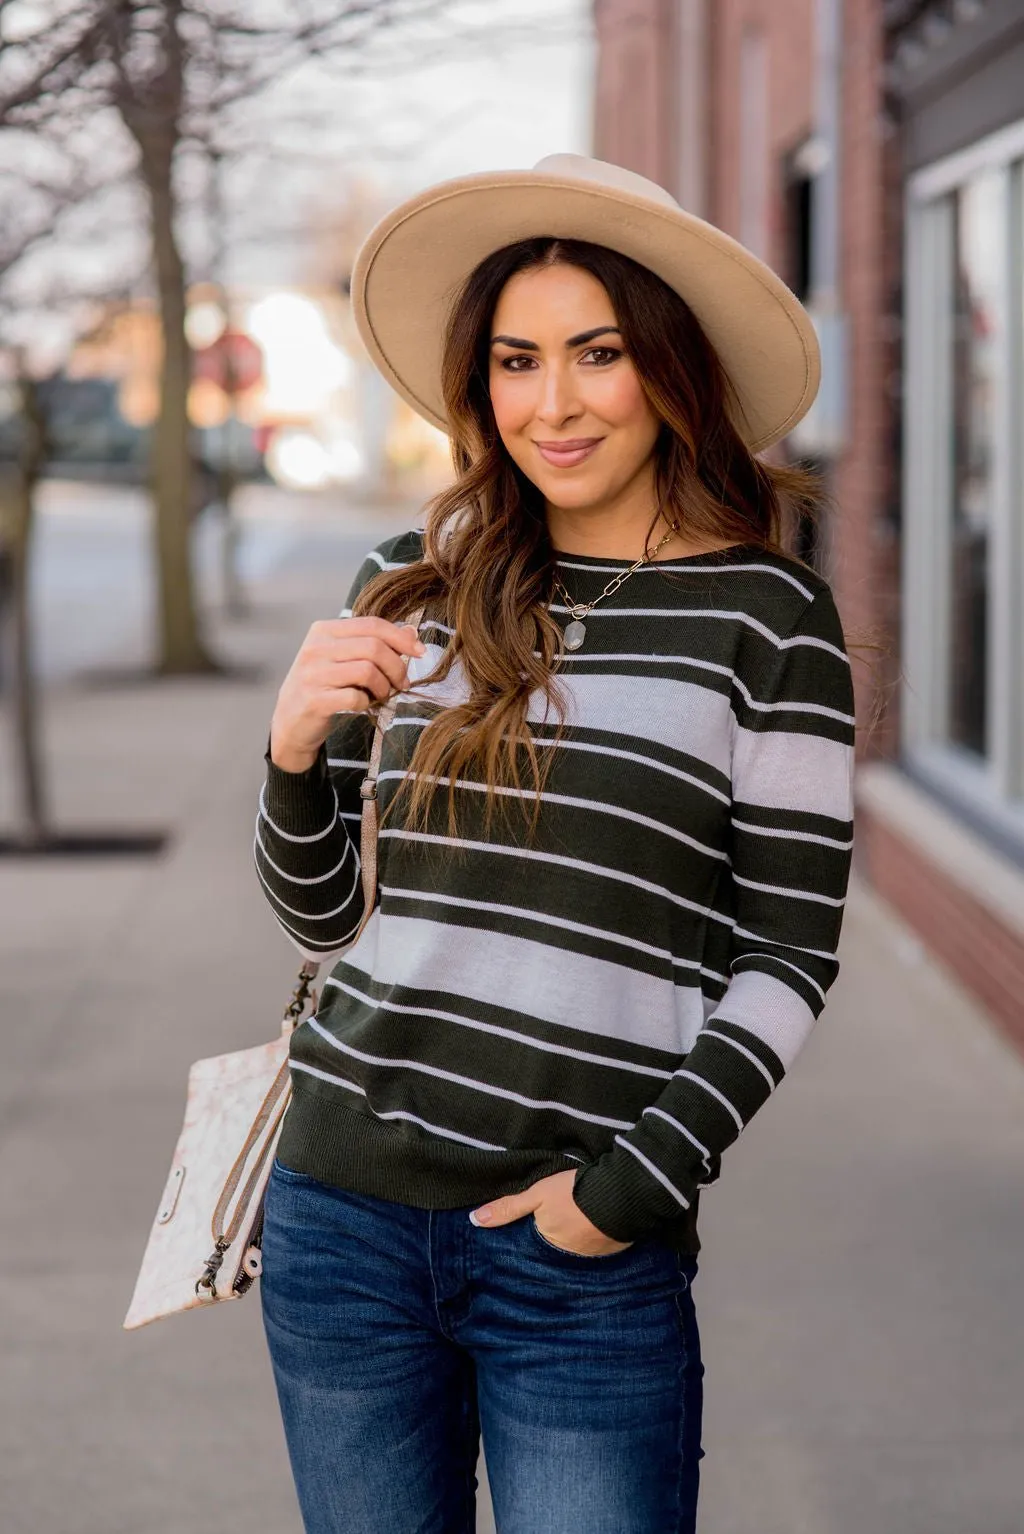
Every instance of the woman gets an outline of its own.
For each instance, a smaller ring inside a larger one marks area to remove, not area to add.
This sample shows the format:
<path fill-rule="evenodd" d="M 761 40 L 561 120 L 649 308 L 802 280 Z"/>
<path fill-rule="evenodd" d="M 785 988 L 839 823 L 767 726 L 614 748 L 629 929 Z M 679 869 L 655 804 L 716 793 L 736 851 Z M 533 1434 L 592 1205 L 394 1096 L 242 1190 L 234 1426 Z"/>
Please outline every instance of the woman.
<path fill-rule="evenodd" d="M 695 1529 L 703 1376 L 693 1302 L 699 1192 L 717 1179 L 721 1154 L 779 1083 L 808 1034 L 832 981 L 850 858 L 853 697 L 840 624 L 826 583 L 779 549 L 783 505 L 814 499 L 810 480 L 754 457 L 805 413 L 817 385 L 817 353 L 807 315 L 766 266 L 641 177 L 594 161 L 556 155 L 529 172 L 467 178 L 416 197 L 379 225 L 361 251 L 353 289 L 362 335 L 389 382 L 451 435 L 457 480 L 428 507 L 425 528 L 386 542 L 366 559 L 341 619 L 314 624 L 278 694 L 255 852 L 261 878 L 278 921 L 305 955 L 336 955 L 363 915 L 354 834 L 377 704 L 398 697 L 380 771 L 379 907 L 328 977 L 317 1013 L 292 1038 L 293 1091 L 267 1196 L 262 1290 L 265 1324 L 306 1529 L 461 1534 L 474 1528 L 474 1468 L 481 1429 L 500 1534 L 657 1534 Z"/>

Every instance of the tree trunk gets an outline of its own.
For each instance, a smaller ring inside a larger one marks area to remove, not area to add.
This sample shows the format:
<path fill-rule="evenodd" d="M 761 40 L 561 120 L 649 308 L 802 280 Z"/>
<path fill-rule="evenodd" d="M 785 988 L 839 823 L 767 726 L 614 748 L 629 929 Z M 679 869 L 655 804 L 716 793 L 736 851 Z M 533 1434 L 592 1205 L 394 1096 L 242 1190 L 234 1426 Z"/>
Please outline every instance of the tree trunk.
<path fill-rule="evenodd" d="M 247 616 L 249 610 L 239 572 L 239 553 L 240 531 L 235 505 L 239 477 L 234 460 L 233 432 L 235 423 L 234 398 L 226 426 L 224 455 L 217 468 L 217 495 L 222 517 L 222 541 L 221 550 L 223 598 L 227 614 L 237 620 Z"/>
<path fill-rule="evenodd" d="M 225 345 L 224 387 L 229 403 L 223 434 L 223 447 L 217 468 L 217 491 L 223 519 L 222 534 L 222 571 L 225 608 L 229 616 L 239 620 L 247 614 L 247 607 L 238 567 L 240 529 L 236 512 L 236 496 L 239 480 L 236 461 L 236 446 L 238 382 L 230 341 Z M 220 294 L 226 334 L 230 337 L 232 314 L 224 288 Z"/>
<path fill-rule="evenodd" d="M 174 199 L 172 183 L 173 144 L 150 141 L 143 149 L 142 168 L 150 203 L 153 247 L 163 339 L 159 413 L 153 432 L 151 473 L 155 514 L 160 623 L 160 670 L 166 674 L 196 673 L 215 669 L 199 632 L 191 554 L 192 476 L 187 403 L 190 375 L 190 355 L 185 333 L 185 275 L 174 226 Z"/>
<path fill-rule="evenodd" d="M 190 355 L 185 333 L 185 274 L 175 226 L 174 158 L 180 139 L 180 120 L 184 90 L 184 54 L 179 30 L 184 0 L 165 0 L 158 12 L 158 63 L 148 72 L 133 56 L 139 46 L 137 9 L 125 6 L 112 15 L 111 46 L 119 83 L 113 98 L 123 121 L 139 148 L 139 169 L 149 202 L 152 247 L 163 339 L 159 411 L 152 438 L 151 479 L 155 516 L 159 606 L 160 670 L 166 674 L 188 674 L 216 669 L 200 636 L 191 557 L 192 479 L 187 403 L 190 376 Z M 147 47 L 154 45 L 147 33 Z"/>
<path fill-rule="evenodd" d="M 36 488 L 47 458 L 47 438 L 45 418 L 36 381 L 22 372 L 17 381 L 21 428 L 21 438 L 16 471 L 13 477 L 10 514 L 11 588 L 10 635 L 12 705 L 19 794 L 18 841 L 26 847 L 40 845 L 47 839 L 47 822 L 40 739 L 38 697 L 32 654 L 30 596 L 30 558 L 33 532 Z"/>
<path fill-rule="evenodd" d="M 239 571 L 239 552 L 240 532 L 236 509 L 236 496 L 239 480 L 236 459 L 237 410 L 239 389 L 231 341 L 233 314 L 226 279 L 226 227 L 227 215 L 223 178 L 223 158 L 217 150 L 209 151 L 209 200 L 208 215 L 212 248 L 211 270 L 225 338 L 223 386 L 228 400 L 228 411 L 222 434 L 222 447 L 217 465 L 217 496 L 222 522 L 221 558 L 223 599 L 227 615 L 239 620 L 247 615 L 247 605 Z"/>

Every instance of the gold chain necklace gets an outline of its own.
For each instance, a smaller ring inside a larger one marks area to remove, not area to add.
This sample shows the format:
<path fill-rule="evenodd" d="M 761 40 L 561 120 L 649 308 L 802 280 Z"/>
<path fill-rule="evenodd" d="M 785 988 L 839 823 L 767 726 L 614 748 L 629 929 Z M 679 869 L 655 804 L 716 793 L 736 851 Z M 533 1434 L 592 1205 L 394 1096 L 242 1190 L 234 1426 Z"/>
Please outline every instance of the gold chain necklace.
<path fill-rule="evenodd" d="M 650 562 L 679 529 L 676 521 L 651 552 L 641 557 L 628 569 L 616 575 L 598 596 L 588 603 L 575 603 L 557 577 L 553 577 L 554 586 L 566 603 L 572 619 L 566 627 L 563 635 L 566 648 L 571 651 L 579 650 L 586 638 L 586 626 L 583 620 L 599 602 L 616 591 L 637 569 Z"/>

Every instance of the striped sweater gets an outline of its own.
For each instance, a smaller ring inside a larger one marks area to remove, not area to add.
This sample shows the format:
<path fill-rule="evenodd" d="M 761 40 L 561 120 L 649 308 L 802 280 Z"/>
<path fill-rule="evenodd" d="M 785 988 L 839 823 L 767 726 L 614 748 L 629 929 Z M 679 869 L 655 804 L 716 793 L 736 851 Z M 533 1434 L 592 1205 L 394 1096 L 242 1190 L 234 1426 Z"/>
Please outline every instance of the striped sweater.
<path fill-rule="evenodd" d="M 447 835 L 445 791 L 434 800 L 429 830 L 409 833 L 398 814 L 379 836 L 379 903 L 357 943 L 350 944 L 362 912 L 358 848 L 361 784 L 373 729 L 366 714 L 341 714 L 318 760 L 306 773 L 284 773 L 268 759 L 253 854 L 273 915 L 303 955 L 334 959 L 316 1013 L 292 1035 L 292 1094 L 278 1151 L 285 1165 L 341 1187 L 422 1207 L 460 1207 L 521 1190 L 544 1175 L 575 1167 L 574 1199 L 599 1230 L 622 1242 L 654 1235 L 694 1253 L 699 1190 L 718 1179 L 721 1156 L 782 1080 L 808 1035 L 833 979 L 852 845 L 853 695 L 841 628 L 828 585 L 797 563 L 748 545 L 643 567 L 587 616 L 584 646 L 558 663 L 570 706 L 531 841 L 498 815 L 485 833 L 480 781 L 457 780 L 458 843 Z M 458 662 L 444 681 L 403 696 L 385 739 L 379 793 L 383 813 L 432 714 L 465 694 Z M 564 554 L 557 572 L 575 601 L 590 601 L 628 561 Z M 384 543 L 364 561 L 343 616 L 368 578 L 422 557 L 422 535 L 414 531 Z M 420 629 L 428 654 L 409 663 L 410 683 L 428 676 L 452 632 L 426 614 Z M 541 750 L 557 728 L 539 693 L 530 704 L 529 731 Z"/>

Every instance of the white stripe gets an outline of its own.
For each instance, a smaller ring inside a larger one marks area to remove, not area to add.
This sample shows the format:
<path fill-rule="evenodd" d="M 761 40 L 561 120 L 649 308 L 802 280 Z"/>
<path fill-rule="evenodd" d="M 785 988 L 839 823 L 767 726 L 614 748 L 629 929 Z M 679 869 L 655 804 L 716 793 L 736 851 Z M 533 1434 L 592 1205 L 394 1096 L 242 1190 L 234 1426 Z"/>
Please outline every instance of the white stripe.
<path fill-rule="evenodd" d="M 461 1013 L 472 1014 L 476 1002 L 515 1026 L 521 1016 L 554 1026 L 553 1037 L 571 1043 L 563 1028 L 584 1036 L 570 1041 L 600 1050 L 603 1037 L 661 1050 L 677 1062 L 691 1049 L 705 1022 L 705 1002 L 698 982 L 670 984 L 668 976 L 652 975 L 621 961 L 554 949 L 547 935 L 532 939 L 510 931 L 474 930 L 460 942 L 449 920 L 435 920 L 428 916 L 403 916 L 390 911 L 371 932 L 370 926 L 346 956 L 346 976 L 358 984 L 370 973 L 376 991 L 396 997 L 398 987 L 420 992 L 424 1002 L 456 1005 Z M 350 975 L 348 965 L 363 975 Z"/>
<path fill-rule="evenodd" d="M 633 762 L 651 770 L 661 772 L 697 787 L 724 804 L 732 803 L 729 794 L 713 786 L 694 774 L 634 751 L 583 741 L 563 739 L 557 743 L 559 749 L 577 750 Z M 426 726 L 434 721 L 429 717 L 397 715 L 392 726 L 394 728 L 400 725 Z M 545 737 L 529 736 L 532 743 L 538 746 L 551 747 L 556 744 L 555 740 Z"/>
<path fill-rule="evenodd" d="M 774 954 L 759 951 L 759 952 L 741 955 L 734 963 L 752 959 L 768 961 L 785 967 L 800 976 L 820 997 L 823 1005 L 826 1001 L 826 992 L 814 979 L 798 966 L 791 963 Z M 745 973 L 749 971 L 736 971 L 736 973 Z"/>
<path fill-rule="evenodd" d="M 836 958 L 836 950 L 818 950 L 800 945 L 790 941 L 784 942 L 768 938 L 761 933 L 736 926 L 733 932 L 733 938 L 746 938 L 769 947 L 782 947 L 791 952 L 801 953 L 834 962 Z M 748 956 L 775 958 L 773 954 L 756 950 Z"/>
<path fill-rule="evenodd" d="M 574 932 L 626 947 L 631 951 L 644 953 L 670 963 L 675 967 L 696 970 L 708 977 L 728 983 L 729 976 L 701 965 L 698 961 L 675 956 L 669 950 L 607 930 L 535 910 L 505 903 L 476 900 L 467 897 L 446 895 L 439 892 L 410 889 L 381 885 L 381 895 L 391 899 L 438 904 L 490 912 Z"/>
<path fill-rule="evenodd" d="M 336 866 L 325 874 L 311 878 L 300 878 L 291 875 L 277 865 L 270 857 L 259 833 L 259 824 L 257 821 L 255 842 L 268 866 L 290 883 L 298 885 L 307 886 L 325 882 L 336 875 L 343 867 L 351 850 L 355 855 L 358 872 L 359 860 L 353 841 L 349 840 L 342 858 Z"/>
<path fill-rule="evenodd" d="M 845 907 L 846 902 L 845 897 L 839 898 L 751 880 L 733 873 L 733 883 L 776 896 L 816 903 L 837 908 Z"/>
<path fill-rule="evenodd" d="M 746 612 L 703 608 L 694 609 L 674 608 L 617 608 L 596 608 L 587 615 L 587 623 L 595 619 L 663 617 L 674 619 L 686 618 L 709 619 L 740 623 L 758 633 L 778 649 L 809 647 L 824 650 L 849 665 L 849 661 L 845 651 L 827 641 L 813 636 L 797 635 L 784 638 Z M 568 615 L 570 611 L 568 607 L 551 604 L 550 611 Z"/>
<path fill-rule="evenodd" d="M 784 649 L 799 647 L 817 648 L 830 654 L 852 669 L 849 658 L 845 650 L 819 637 L 807 635 L 799 635 L 786 638 L 780 641 L 779 648 Z"/>
<path fill-rule="evenodd" d="M 731 823 L 734 830 L 741 830 L 750 834 L 801 841 L 826 846 L 845 851 L 852 849 L 854 839 L 842 840 L 814 833 L 758 826 L 733 817 Z"/>
<path fill-rule="evenodd" d="M 332 788 L 335 804 L 335 815 L 331 822 L 320 832 L 309 835 L 297 835 L 286 832 L 271 818 L 267 809 L 265 795 L 266 783 L 260 789 L 259 802 L 260 812 L 267 823 L 276 834 L 287 841 L 295 843 L 311 843 L 325 838 L 334 828 L 337 822 L 339 805 L 336 792 Z"/>
<path fill-rule="evenodd" d="M 438 1008 L 413 1005 L 377 999 L 332 975 L 326 979 L 325 986 L 333 986 L 375 1010 L 388 1012 L 401 1016 L 415 1016 L 445 1021 L 474 1030 L 505 1038 L 531 1048 L 608 1068 L 627 1071 L 667 1081 L 671 1079 L 671 1072 L 541 1040 L 515 1030 Z"/>
<path fill-rule="evenodd" d="M 631 1152 L 645 1167 L 670 1193 L 684 1208 L 690 1208 L 690 1201 L 680 1192 L 663 1172 L 639 1150 L 636 1146 L 619 1135 L 615 1135 L 615 1142 Z"/>
<path fill-rule="evenodd" d="M 768 1083 L 770 1092 L 774 1092 L 776 1085 L 775 1081 L 770 1072 L 761 1060 L 752 1052 L 733 1038 L 709 1027 L 704 1027 L 703 1036 L 715 1038 L 729 1045 L 748 1059 L 762 1075 Z"/>
<path fill-rule="evenodd" d="M 685 833 L 654 818 L 614 804 L 546 790 L 543 794 L 543 802 L 563 805 L 620 818 L 666 835 L 713 859 L 729 863 L 729 855 L 724 851 L 710 847 Z M 538 798 L 536 790 L 496 784 L 495 794 L 530 800 Z M 401 768 L 380 773 L 379 781 L 405 778 L 416 779 L 421 775 Z M 482 782 L 457 778 L 456 787 L 485 794 L 488 786 Z M 450 776 L 431 776 L 430 781 L 447 788 L 451 783 Z"/>
<path fill-rule="evenodd" d="M 807 1039 L 815 1023 L 815 1013 L 805 1000 L 785 981 L 759 970 L 742 970 L 735 974 L 725 995 L 707 1021 L 712 1027 L 717 1019 L 740 1025 L 762 1042 L 777 1056 L 784 1071 L 788 1071 Z"/>
<path fill-rule="evenodd" d="M 352 899 L 359 884 L 359 869 L 355 870 L 356 876 L 349 894 L 341 905 L 328 912 L 320 913 L 314 913 L 290 907 L 277 895 L 265 878 L 257 862 L 257 873 L 261 883 L 273 901 L 283 910 L 288 913 L 309 921 L 327 920 L 345 911 L 351 905 Z"/>
<path fill-rule="evenodd" d="M 781 731 L 751 731 L 737 724 L 734 731 L 732 778 L 735 799 L 743 803 L 770 809 L 825 815 L 846 825 L 853 819 L 853 746 L 819 736 Z"/>
<path fill-rule="evenodd" d="M 309 939 L 303 934 L 292 928 L 277 912 L 271 910 L 278 924 L 303 955 L 319 961 L 343 950 L 350 941 L 354 926 L 342 941 L 320 942 Z"/>
<path fill-rule="evenodd" d="M 561 749 L 578 750 L 631 761 L 693 785 L 725 804 L 731 804 L 730 795 L 718 789 L 699 777 L 682 769 L 669 765 L 635 751 L 575 740 L 563 740 L 558 743 Z M 550 738 L 530 736 L 536 745 L 549 746 L 555 744 Z"/>
<path fill-rule="evenodd" d="M 682 1068 L 673 1073 L 676 1078 L 692 1081 L 701 1087 L 727 1110 L 737 1124 L 738 1129 L 742 1131 L 744 1127 L 744 1121 L 727 1097 L 703 1077 L 685 1068 Z"/>
<path fill-rule="evenodd" d="M 417 561 L 397 561 L 387 562 L 384 557 L 378 550 L 374 549 L 366 555 L 366 559 L 375 563 L 379 566 L 381 570 L 388 571 L 407 568 L 411 564 Z"/>
<path fill-rule="evenodd" d="M 560 677 L 566 703 L 566 725 L 621 737 L 625 734 L 624 721 L 629 721 L 628 734 L 636 740 L 650 739 L 669 749 L 706 764 L 730 780 L 731 747 L 735 721 L 728 696 L 697 681 L 685 681 L 669 676 L 645 677 L 643 684 L 643 706 L 639 708 L 637 678 L 622 673 L 600 674 L 580 670 Z M 464 704 L 469 692 L 462 662 L 456 659 L 444 680 L 422 683 L 414 698 L 406 691 L 403 702 L 443 708 Z M 537 689 L 530 696 L 526 713 L 531 724 L 551 725 L 556 716 L 543 689 Z M 412 658 L 409 667 L 410 681 L 420 682 L 437 663 L 430 654 Z"/>
<path fill-rule="evenodd" d="M 641 1117 L 646 1114 L 656 1115 L 668 1123 L 691 1143 L 701 1154 L 704 1170 L 710 1173 L 710 1151 L 681 1123 L 665 1111 L 656 1105 L 651 1105 L 644 1109 Z"/>
<path fill-rule="evenodd" d="M 680 573 L 722 574 L 734 571 L 759 572 L 775 576 L 791 584 L 809 601 L 814 601 L 814 593 L 788 572 L 761 563 L 725 564 L 688 564 L 669 561 L 654 561 L 639 567 L 638 574 L 661 570 L 667 570 Z M 621 567 L 613 565 L 583 564 L 557 558 L 556 562 L 559 567 L 585 571 L 621 573 Z"/>
<path fill-rule="evenodd" d="M 371 1110 L 373 1117 L 383 1120 L 393 1120 L 398 1119 L 414 1123 L 431 1133 L 479 1149 L 505 1153 L 508 1148 L 461 1134 L 434 1124 L 410 1112 L 402 1110 Z M 314 1077 L 340 1086 L 366 1098 L 365 1089 L 347 1079 L 297 1060 L 292 1059 L 289 1063 L 291 1070 L 303 1072 Z"/>
<path fill-rule="evenodd" d="M 451 846 L 499 855 L 530 859 L 624 883 L 669 900 L 673 904 L 731 928 L 735 926 L 735 919 L 684 897 L 660 885 L 624 871 L 548 852 L 460 838 L 455 838 L 433 833 L 415 832 L 397 827 L 380 831 L 380 837 L 413 841 L 427 844 Z"/>
<path fill-rule="evenodd" d="M 740 678 L 735 676 L 734 684 L 752 710 L 763 713 L 787 711 L 832 718 L 844 723 L 854 726 L 856 722 L 854 716 L 824 705 L 793 701 L 762 702 L 755 699 Z"/>
<path fill-rule="evenodd" d="M 434 1124 L 410 1112 L 399 1110 L 374 1110 L 378 1119 L 399 1119 L 415 1123 L 430 1133 L 483 1150 L 498 1152 L 507 1152 L 508 1147 L 477 1139 Z"/>
<path fill-rule="evenodd" d="M 684 654 L 677 655 L 673 654 L 642 652 L 604 652 L 590 653 L 581 652 L 569 654 L 574 663 L 587 662 L 598 663 L 612 661 L 686 666 L 715 673 L 730 678 L 736 677 L 733 667 Z"/>
<path fill-rule="evenodd" d="M 575 1119 L 619 1129 L 627 1129 L 634 1127 L 628 1122 L 589 1113 L 554 1100 L 535 1100 L 514 1091 L 489 1084 L 412 1059 L 380 1057 L 358 1050 L 332 1035 L 313 1016 L 307 1019 L 307 1024 L 330 1045 L 347 1055 L 379 1068 L 410 1070 L 453 1083 L 484 1094 L 515 1102 L 531 1110 L 560 1112 Z"/>
<path fill-rule="evenodd" d="M 292 1071 L 300 1071 L 314 1077 L 340 1086 L 354 1093 L 366 1097 L 365 1089 L 350 1080 L 294 1059 L 289 1059 L 289 1066 Z"/>
<path fill-rule="evenodd" d="M 333 758 L 329 757 L 326 764 L 330 767 L 358 769 L 364 771 L 368 770 L 369 762 L 364 760 L 360 760 L 343 758 Z"/>
<path fill-rule="evenodd" d="M 751 709 L 759 712 L 790 711 L 829 717 L 851 725 L 855 724 L 854 716 L 824 705 L 794 701 L 761 702 L 755 699 L 745 684 L 731 667 L 685 654 L 672 655 L 637 652 L 610 652 L 588 653 L 581 652 L 570 656 L 574 664 L 621 662 L 685 667 L 714 673 L 730 679 Z M 845 654 L 823 641 L 813 641 L 809 639 L 800 643 L 819 644 L 845 659 Z M 780 641 L 780 648 L 797 641 Z"/>

